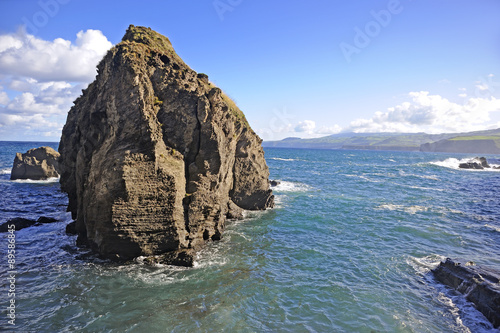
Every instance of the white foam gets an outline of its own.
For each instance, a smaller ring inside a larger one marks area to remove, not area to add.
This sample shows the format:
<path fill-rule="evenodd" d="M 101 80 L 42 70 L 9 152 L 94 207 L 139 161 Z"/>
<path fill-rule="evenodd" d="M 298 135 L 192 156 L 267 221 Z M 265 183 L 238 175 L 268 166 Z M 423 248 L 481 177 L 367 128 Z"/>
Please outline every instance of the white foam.
<path fill-rule="evenodd" d="M 300 161 L 299 159 L 283 158 L 271 157 L 273 158 L 268 158 L 271 160 L 286 161 Z"/>
<path fill-rule="evenodd" d="M 430 164 L 442 167 L 444 167 L 456 170 L 478 171 L 500 171 L 500 169 L 495 169 L 492 167 L 498 167 L 498 165 L 494 164 L 490 164 L 491 168 L 479 169 L 462 169 L 458 166 L 462 163 L 466 163 L 474 159 L 473 157 L 471 158 L 466 158 L 462 159 L 452 158 L 445 159 L 444 161 L 438 161 L 430 162 Z"/>
<path fill-rule="evenodd" d="M 484 316 L 481 312 L 479 312 L 472 302 L 468 301 L 464 295 L 452 292 L 445 286 L 440 284 L 436 284 L 435 287 L 438 293 L 437 300 L 447 307 L 450 314 L 455 321 L 456 327 L 454 327 L 454 331 L 470 333 L 471 332 L 491 333 L 498 332 Z"/>
<path fill-rule="evenodd" d="M 448 158 L 447 160 L 441 161 L 430 162 L 430 164 L 432 164 L 438 166 L 454 169 L 459 169 L 459 164 L 468 162 L 470 159 L 468 158 L 460 160 L 459 160 L 455 158 Z"/>
<path fill-rule="evenodd" d="M 273 191 L 280 192 L 305 192 L 309 191 L 313 188 L 312 187 L 306 184 L 298 182 L 282 181 L 280 181 L 280 184 L 271 188 Z"/>
<path fill-rule="evenodd" d="M 27 179 L 23 180 L 17 179 L 19 180 L 13 180 L 13 182 L 20 183 L 34 183 L 39 184 L 54 183 L 59 182 L 60 178 L 61 177 L 53 177 L 45 180 L 37 180 Z"/>
<path fill-rule="evenodd" d="M 8 169 L 1 169 L 0 171 L 0 175 L 9 174 L 11 174 L 11 170 L 10 168 Z"/>
<path fill-rule="evenodd" d="M 425 212 L 429 210 L 429 208 L 427 207 L 415 205 L 413 206 L 409 206 L 390 204 L 384 204 L 377 207 L 378 209 L 382 209 L 394 211 L 402 211 L 413 215 L 419 212 Z"/>
<path fill-rule="evenodd" d="M 371 179 L 363 175 L 346 174 L 345 176 L 348 177 L 350 177 L 362 179 L 368 182 L 377 183 L 379 183 L 383 181 Z M 374 175 L 376 175 L 375 173 Z"/>
<path fill-rule="evenodd" d="M 493 226 L 489 224 L 486 224 L 483 226 L 489 229 L 493 230 L 497 232 L 500 232 L 500 227 Z"/>
<path fill-rule="evenodd" d="M 426 179 L 431 180 L 439 181 L 440 179 L 435 175 L 422 175 L 410 173 L 407 173 L 401 170 L 399 173 L 400 176 L 411 177 Z M 433 163 L 432 161 L 431 163 Z"/>
<path fill-rule="evenodd" d="M 440 263 L 446 259 L 446 257 L 441 255 L 434 254 L 420 258 L 414 257 L 408 257 L 406 261 L 415 271 L 417 273 L 423 275 L 429 273 L 433 269 L 437 268 Z"/>

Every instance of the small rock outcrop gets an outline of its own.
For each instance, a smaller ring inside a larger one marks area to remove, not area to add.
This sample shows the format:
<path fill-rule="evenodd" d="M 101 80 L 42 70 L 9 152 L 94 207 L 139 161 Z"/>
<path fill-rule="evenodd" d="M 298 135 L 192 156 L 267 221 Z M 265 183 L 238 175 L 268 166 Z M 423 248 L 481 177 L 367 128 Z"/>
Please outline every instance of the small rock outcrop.
<path fill-rule="evenodd" d="M 36 220 L 18 217 L 10 219 L 6 222 L 0 225 L 0 232 L 6 232 L 9 230 L 9 226 L 14 226 L 14 230 L 18 231 L 25 228 L 31 227 L 31 226 L 44 224 L 56 222 L 58 221 L 57 219 L 49 217 L 41 216 Z"/>
<path fill-rule="evenodd" d="M 273 187 L 275 187 L 281 184 L 281 182 L 276 180 L 271 180 L 270 182 L 270 186 Z"/>
<path fill-rule="evenodd" d="M 15 157 L 11 174 L 11 180 L 23 179 L 42 180 L 55 177 L 59 177 L 59 166 L 58 161 L 60 154 L 51 147 L 41 147 L 28 150 L 25 154 L 17 153 Z"/>
<path fill-rule="evenodd" d="M 447 258 L 445 262 L 441 262 L 439 266 L 432 272 L 438 281 L 464 294 L 465 298 L 475 304 L 477 309 L 492 323 L 495 328 L 500 327 L 500 272 L 490 270 L 477 266 L 470 262 L 462 263 Z"/>
<path fill-rule="evenodd" d="M 491 168 L 487 161 L 488 160 L 484 157 L 477 157 L 475 158 L 470 160 L 464 163 L 459 163 L 459 168 L 468 169 L 477 169 L 481 170 L 487 168 Z"/>
<path fill-rule="evenodd" d="M 69 208 L 74 219 L 79 244 L 87 244 L 104 257 L 117 260 L 127 260 L 140 256 L 161 256 L 161 262 L 187 266 L 192 265 L 193 253 L 209 240 L 219 240 L 224 229 L 226 217 L 239 218 L 242 210 L 263 210 L 273 206 L 274 198 L 269 185 L 269 172 L 261 145 L 262 141 L 251 129 L 242 112 L 221 90 L 210 83 L 206 74 L 197 73 L 187 66 L 175 52 L 169 40 L 148 28 L 130 26 L 121 42 L 111 49 L 98 66 L 98 76 L 75 102 L 68 115 L 60 143 L 61 187 L 69 195 Z"/>

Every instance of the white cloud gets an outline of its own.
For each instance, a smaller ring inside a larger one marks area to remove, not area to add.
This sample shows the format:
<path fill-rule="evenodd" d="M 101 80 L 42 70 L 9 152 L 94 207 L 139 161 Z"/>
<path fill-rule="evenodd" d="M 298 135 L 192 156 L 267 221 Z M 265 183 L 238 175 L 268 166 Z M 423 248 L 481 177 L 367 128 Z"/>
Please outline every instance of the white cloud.
<path fill-rule="evenodd" d="M 0 139 L 13 139 L 17 140 L 36 139 L 43 136 L 58 140 L 68 112 L 73 102 L 81 93 L 81 89 L 85 88 L 95 77 L 97 64 L 112 45 L 100 31 L 96 30 L 79 31 L 74 43 L 60 38 L 50 41 L 40 39 L 21 31 L 16 34 L 0 35 Z M 1 87 L 9 91 L 9 96 Z"/>
<path fill-rule="evenodd" d="M 340 125 L 335 124 L 334 126 L 328 127 L 324 126 L 315 131 L 317 132 L 316 133 L 324 135 L 328 135 L 340 133 L 342 131 L 342 127 L 338 126 Z"/>
<path fill-rule="evenodd" d="M 19 49 L 22 47 L 23 43 L 17 38 L 13 35 L 0 35 L 0 53 L 1 53 L 8 49 Z"/>
<path fill-rule="evenodd" d="M 349 131 L 362 132 L 425 132 L 430 133 L 470 131 L 483 129 L 489 125 L 490 118 L 490 114 L 494 112 L 500 112 L 500 100 L 494 97 L 484 98 L 470 98 L 462 104 L 452 102 L 438 95 L 431 95 L 425 91 L 408 93 L 411 101 L 402 103 L 394 107 L 388 108 L 387 112 L 376 112 L 374 116 L 370 119 L 358 119 L 350 123 Z"/>
<path fill-rule="evenodd" d="M 0 93 L 0 105 L 4 105 L 8 104 L 10 100 L 6 92 L 2 91 Z"/>
<path fill-rule="evenodd" d="M 475 88 L 481 91 L 485 91 L 490 89 L 489 85 L 485 82 L 478 81 L 476 84 Z"/>
<path fill-rule="evenodd" d="M 58 38 L 53 41 L 46 41 L 20 31 L 16 34 L 4 35 L 0 36 L 0 73 L 33 78 L 39 81 L 68 81 L 73 82 L 90 81 L 96 76 L 96 66 L 106 52 L 113 46 L 99 30 L 88 30 L 84 32 L 80 31 L 74 44 L 70 41 Z"/>
<path fill-rule="evenodd" d="M 314 130 L 316 126 L 315 122 L 311 120 L 303 120 L 305 121 L 300 121 L 295 127 L 295 132 L 305 132 L 310 134 L 313 133 Z"/>

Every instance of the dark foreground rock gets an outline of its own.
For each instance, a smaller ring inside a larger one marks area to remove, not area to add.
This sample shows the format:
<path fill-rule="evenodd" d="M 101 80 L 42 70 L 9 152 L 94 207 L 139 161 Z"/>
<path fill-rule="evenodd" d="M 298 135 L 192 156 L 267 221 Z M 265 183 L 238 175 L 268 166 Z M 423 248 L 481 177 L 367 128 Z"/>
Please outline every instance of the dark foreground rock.
<path fill-rule="evenodd" d="M 56 222 L 59 220 L 49 217 L 41 216 L 38 220 L 28 219 L 19 217 L 10 219 L 6 222 L 0 225 L 0 232 L 6 232 L 9 230 L 9 226 L 14 225 L 15 232 L 16 231 L 18 231 L 22 229 L 36 225 Z"/>
<path fill-rule="evenodd" d="M 459 168 L 470 169 L 480 169 L 491 168 L 487 161 L 488 160 L 484 157 L 477 157 L 475 158 L 470 160 L 464 163 L 459 164 Z"/>
<path fill-rule="evenodd" d="M 50 147 L 42 147 L 38 148 L 34 148 L 23 154 L 17 153 L 15 157 L 11 174 L 11 180 L 23 179 L 42 180 L 55 177 L 59 177 L 58 166 L 59 153 Z"/>
<path fill-rule="evenodd" d="M 262 210 L 273 206 L 274 198 L 269 187 L 269 173 L 261 146 L 262 140 L 253 132 L 241 111 L 221 90 L 209 82 L 207 75 L 197 73 L 188 67 L 176 53 L 167 38 L 147 28 L 130 26 L 121 43 L 112 48 L 98 66 L 98 76 L 75 102 L 68 115 L 60 143 L 61 187 L 69 196 L 69 208 L 75 221 L 78 243 L 88 245 L 103 257 L 118 260 L 129 260 L 139 256 L 163 256 L 163 262 L 181 265 L 192 265 L 193 253 L 207 241 L 220 239 L 224 229 L 226 217 L 238 218 L 242 209 Z"/>
<path fill-rule="evenodd" d="M 72 235 L 77 235 L 76 227 L 76 223 L 75 221 L 68 223 L 65 230 L 67 234 Z"/>
<path fill-rule="evenodd" d="M 500 327 L 500 272 L 495 271 L 482 268 L 471 263 L 463 263 L 452 260 L 448 258 L 446 261 L 441 263 L 433 272 L 437 280 L 463 294 L 470 301 L 475 304 L 477 309 L 492 323 L 495 328 Z"/>

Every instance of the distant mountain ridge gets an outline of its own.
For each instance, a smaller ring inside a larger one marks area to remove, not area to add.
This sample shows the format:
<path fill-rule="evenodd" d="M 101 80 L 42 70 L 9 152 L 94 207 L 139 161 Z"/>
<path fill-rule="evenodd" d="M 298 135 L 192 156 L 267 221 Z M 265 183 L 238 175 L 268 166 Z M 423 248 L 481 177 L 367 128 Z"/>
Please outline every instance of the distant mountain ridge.
<path fill-rule="evenodd" d="M 466 153 L 473 153 L 496 154 L 500 153 L 500 127 L 499 129 L 461 133 L 426 134 L 428 133 L 341 133 L 313 139 L 304 139 L 292 137 L 277 141 L 263 141 L 263 147 L 291 148 L 334 149 L 388 150 L 407 151 L 443 152 Z"/>

